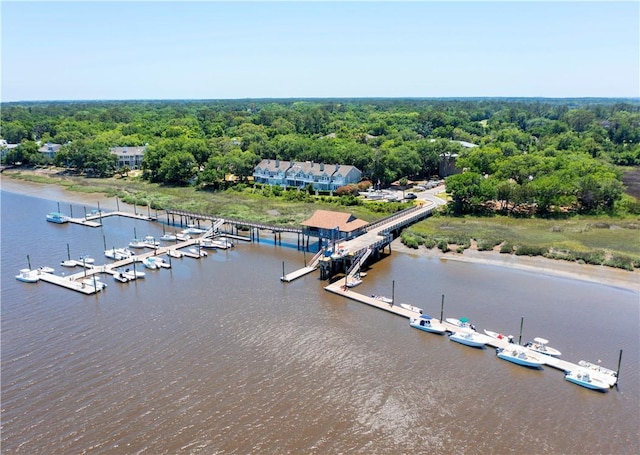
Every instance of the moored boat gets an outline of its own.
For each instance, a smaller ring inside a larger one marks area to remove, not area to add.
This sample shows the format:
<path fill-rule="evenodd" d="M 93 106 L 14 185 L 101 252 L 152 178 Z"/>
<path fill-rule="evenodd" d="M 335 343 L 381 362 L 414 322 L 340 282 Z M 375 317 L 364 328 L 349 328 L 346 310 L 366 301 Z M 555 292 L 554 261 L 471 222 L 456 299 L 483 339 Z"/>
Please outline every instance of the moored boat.
<path fill-rule="evenodd" d="M 476 329 L 474 325 L 470 323 L 468 318 L 464 317 L 459 319 L 455 318 L 446 318 L 445 321 L 450 324 L 456 326 L 456 332 L 464 332 L 475 333 Z"/>
<path fill-rule="evenodd" d="M 148 235 L 144 237 L 143 242 L 144 243 L 146 247 L 158 247 L 161 243 L 157 240 L 156 240 L 154 236 Z"/>
<path fill-rule="evenodd" d="M 146 275 L 145 272 L 139 271 L 134 271 L 127 268 L 124 272 L 121 272 L 122 275 L 132 280 L 145 278 Z"/>
<path fill-rule="evenodd" d="M 371 295 L 371 297 L 377 300 L 381 301 L 385 303 L 392 304 L 393 302 L 394 301 L 390 298 L 382 295 Z"/>
<path fill-rule="evenodd" d="M 140 249 L 145 247 L 146 245 L 146 243 L 142 240 L 137 238 L 133 238 L 128 244 L 129 248 L 136 248 Z"/>
<path fill-rule="evenodd" d="M 142 261 L 142 263 L 146 268 L 151 269 L 157 269 L 158 267 L 157 263 L 156 258 L 152 257 L 147 257 L 149 258 L 144 258 Z"/>
<path fill-rule="evenodd" d="M 361 284 L 363 280 L 358 277 L 354 277 L 350 279 L 347 278 L 346 281 L 346 286 L 350 288 L 355 287 Z"/>
<path fill-rule="evenodd" d="M 168 249 L 167 251 L 167 255 L 174 258 L 182 258 L 183 256 L 182 252 L 178 251 L 179 250 Z"/>
<path fill-rule="evenodd" d="M 56 271 L 52 267 L 44 266 L 38 268 L 38 271 L 42 273 L 53 273 Z"/>
<path fill-rule="evenodd" d="M 80 256 L 80 258 L 78 260 L 79 263 L 90 264 L 88 265 L 94 264 L 95 260 L 94 258 L 87 254 Z"/>
<path fill-rule="evenodd" d="M 132 252 L 126 248 L 112 248 L 114 249 L 105 250 L 104 254 L 107 258 L 115 260 L 120 260 L 127 259 L 133 256 Z"/>
<path fill-rule="evenodd" d="M 617 382 L 617 372 L 587 361 L 581 360 L 577 364 L 582 367 L 587 371 L 592 372 L 592 374 L 611 386 L 615 385 Z"/>
<path fill-rule="evenodd" d="M 69 218 L 61 213 L 57 212 L 51 212 L 46 215 L 46 221 L 51 222 L 59 224 L 67 223 L 69 220 Z"/>
<path fill-rule="evenodd" d="M 533 342 L 529 342 L 525 344 L 525 347 L 542 354 L 558 357 L 562 354 L 560 351 L 551 347 L 547 346 L 548 340 L 544 339 L 545 338 L 536 337 Z"/>
<path fill-rule="evenodd" d="M 529 352 L 525 348 L 515 345 L 513 347 L 503 348 L 496 348 L 496 354 L 498 358 L 520 365 L 532 368 L 541 368 L 544 362 L 538 357 Z"/>
<path fill-rule="evenodd" d="M 438 321 L 430 316 L 422 314 L 419 318 L 411 318 L 409 325 L 414 328 L 424 331 L 432 333 L 443 334 L 446 332 L 446 328 Z"/>
<path fill-rule="evenodd" d="M 454 332 L 449 336 L 449 340 L 472 347 L 483 348 L 487 340 L 485 336 L 476 332 Z"/>
<path fill-rule="evenodd" d="M 75 267 L 78 263 L 74 260 L 63 260 L 65 261 L 61 261 L 60 265 L 66 267 Z"/>
<path fill-rule="evenodd" d="M 197 248 L 189 248 L 188 252 L 189 251 L 192 255 L 193 254 L 197 256 L 204 257 L 208 256 L 207 252 L 202 250 L 198 250 Z"/>
<path fill-rule="evenodd" d="M 117 281 L 124 283 L 126 283 L 132 279 L 124 274 L 123 272 L 118 272 L 113 275 L 113 278 Z"/>
<path fill-rule="evenodd" d="M 19 274 L 15 276 L 16 279 L 23 282 L 32 283 L 39 281 L 39 278 L 37 270 L 23 269 L 19 270 Z"/>
<path fill-rule="evenodd" d="M 161 241 L 175 241 L 177 240 L 177 236 L 174 234 L 168 233 L 164 233 L 160 238 Z"/>
<path fill-rule="evenodd" d="M 579 369 L 572 371 L 565 372 L 565 380 L 589 389 L 601 391 L 607 391 L 610 386 L 599 377 L 594 376 L 591 372 L 584 368 L 579 368 Z"/>
<path fill-rule="evenodd" d="M 414 312 L 421 314 L 423 313 L 423 310 L 420 308 L 409 304 L 401 303 L 400 305 L 401 307 Z"/>

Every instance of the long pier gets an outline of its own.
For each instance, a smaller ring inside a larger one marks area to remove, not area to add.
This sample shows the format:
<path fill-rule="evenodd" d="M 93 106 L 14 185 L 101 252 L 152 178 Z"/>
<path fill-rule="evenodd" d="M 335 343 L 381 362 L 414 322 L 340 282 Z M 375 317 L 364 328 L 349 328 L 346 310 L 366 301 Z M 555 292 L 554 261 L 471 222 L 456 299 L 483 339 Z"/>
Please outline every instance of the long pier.
<path fill-rule="evenodd" d="M 326 285 L 325 290 L 332 293 L 369 306 L 400 316 L 410 319 L 420 317 L 420 313 L 403 307 L 393 302 L 387 303 L 378 299 L 361 294 L 343 285 L 343 281 L 339 280 L 327 286 Z M 563 372 L 574 371 L 585 367 L 579 365 L 559 358 L 539 353 L 531 350 L 521 345 L 520 347 L 543 361 L 543 364 Z M 513 346 L 506 338 L 500 339 L 483 335 L 486 339 L 485 344 L 492 347 L 505 349 Z M 459 327 L 449 323 L 445 320 L 440 322 L 450 334 L 459 331 Z M 605 381 L 606 383 L 611 384 L 611 378 L 604 374 L 593 370 L 589 370 L 592 375 Z"/>

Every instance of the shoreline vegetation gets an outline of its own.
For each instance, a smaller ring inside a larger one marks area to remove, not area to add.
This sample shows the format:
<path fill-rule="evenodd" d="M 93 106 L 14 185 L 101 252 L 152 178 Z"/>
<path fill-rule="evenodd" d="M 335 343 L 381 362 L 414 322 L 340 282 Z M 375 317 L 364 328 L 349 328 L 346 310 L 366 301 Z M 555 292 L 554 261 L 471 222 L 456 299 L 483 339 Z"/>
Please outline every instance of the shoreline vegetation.
<path fill-rule="evenodd" d="M 605 221 L 605 217 L 584 217 L 565 220 L 499 220 L 492 226 L 492 218 L 460 218 L 434 216 L 409 228 L 392 243 L 392 250 L 406 254 L 419 255 L 429 259 L 450 260 L 522 270 L 579 280 L 626 289 L 636 292 L 640 290 L 640 268 L 612 267 L 605 262 L 626 252 L 631 261 L 637 261 L 640 256 L 638 239 L 639 223 L 637 219 L 625 218 Z M 0 190 L 63 202 L 100 204 L 105 209 L 115 209 L 115 197 L 120 189 L 133 188 L 145 196 L 135 204 L 145 205 L 151 200 L 158 200 L 164 194 L 167 202 L 173 200 L 183 200 L 189 204 L 188 194 L 181 197 L 171 195 L 190 191 L 184 188 L 163 188 L 129 180 L 120 182 L 93 181 L 82 178 L 56 178 L 50 170 L 8 170 L 0 175 Z M 507 236 L 509 230 L 498 231 L 499 224 L 510 226 L 539 249 L 544 249 L 549 239 L 539 234 L 546 229 L 552 236 L 564 233 L 586 235 L 587 245 L 581 245 L 574 239 L 564 239 L 566 252 L 572 247 L 586 252 L 598 252 L 605 260 L 596 265 L 583 260 L 568 260 L 560 255 L 546 257 L 534 254 L 516 255 L 513 249 L 514 243 L 504 241 L 490 245 L 485 240 L 477 241 L 472 239 L 474 230 L 489 229 L 495 234 L 492 238 L 496 241 L 500 235 Z M 294 219 L 309 215 L 321 205 L 289 203 L 290 211 L 286 212 L 287 203 L 274 204 L 260 209 L 271 215 L 274 224 L 287 218 Z M 468 236 L 469 240 L 462 241 L 441 234 L 441 240 L 432 244 L 436 232 L 454 232 L 458 239 Z M 239 210 L 233 207 L 215 207 L 217 201 L 213 201 L 211 210 Z M 179 207 L 197 212 L 198 203 L 191 201 L 193 208 Z M 512 244 L 512 252 L 505 254 L 504 244 Z M 215 199 L 213 193 L 203 193 L 202 198 Z M 604 244 L 618 246 L 612 250 L 605 251 Z M 252 211 L 252 201 L 247 201 L 246 211 Z M 372 218 L 371 214 L 363 216 L 353 213 L 365 219 Z M 234 206 L 240 204 L 239 199 L 232 202 Z M 595 238 L 604 238 L 599 245 Z M 424 240 L 415 242 L 418 236 Z M 114 199 L 106 202 L 105 197 Z M 241 212 L 236 217 L 243 217 Z"/>

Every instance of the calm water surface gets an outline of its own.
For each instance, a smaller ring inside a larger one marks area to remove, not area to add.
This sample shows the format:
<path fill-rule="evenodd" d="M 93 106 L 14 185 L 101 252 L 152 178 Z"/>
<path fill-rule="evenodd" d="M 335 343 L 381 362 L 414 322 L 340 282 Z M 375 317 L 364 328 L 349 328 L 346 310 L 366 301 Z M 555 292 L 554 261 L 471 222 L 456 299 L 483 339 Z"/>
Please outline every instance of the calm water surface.
<path fill-rule="evenodd" d="M 619 349 L 624 349 L 619 390 L 601 394 L 567 383 L 561 372 L 548 367 L 537 372 L 496 359 L 493 350 L 477 350 L 450 342 L 447 338 L 410 329 L 405 319 L 326 293 L 316 273 L 287 285 L 279 282 L 283 260 L 288 272 L 303 264 L 303 252 L 267 243 L 241 244 L 231 252 L 216 251 L 203 260 L 174 259 L 172 270 L 147 271 L 146 279 L 124 285 L 104 277 L 109 288 L 96 296 L 85 296 L 46 283 L 24 284 L 13 278 L 29 257 L 33 268 L 49 264 L 64 273 L 58 264 L 67 257 L 67 243 L 73 259 L 87 252 L 104 263 L 103 247 L 124 246 L 135 235 L 162 235 L 162 225 L 116 218 L 105 220 L 102 229 L 47 223 L 44 214 L 58 209 L 55 202 L 2 191 L 1 235 L 2 323 L 2 452 L 8 454 L 161 453 L 321 453 L 518 453 L 627 454 L 637 451 L 640 443 L 639 292 L 494 267 L 434 260 L 395 253 L 374 265 L 358 292 L 390 295 L 394 280 L 396 300 L 412 303 L 439 317 L 441 294 L 445 294 L 445 317 L 469 316 L 478 327 L 519 335 L 520 317 L 524 315 L 524 341 L 542 335 L 569 360 L 602 360 L 604 366 L 616 369 Z M 83 206 L 74 205 L 74 216 L 83 215 Z M 69 213 L 69 204 L 61 204 L 62 211 Z"/>

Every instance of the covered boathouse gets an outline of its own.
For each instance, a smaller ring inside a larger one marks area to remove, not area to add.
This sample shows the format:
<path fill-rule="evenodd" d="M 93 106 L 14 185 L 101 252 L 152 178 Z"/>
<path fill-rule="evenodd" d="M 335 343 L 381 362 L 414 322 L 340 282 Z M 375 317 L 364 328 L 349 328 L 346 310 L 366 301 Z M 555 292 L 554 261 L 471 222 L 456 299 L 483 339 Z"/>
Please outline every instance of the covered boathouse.
<path fill-rule="evenodd" d="M 348 240 L 364 233 L 364 227 L 369 223 L 359 219 L 348 213 L 323 210 L 316 210 L 311 217 L 301 223 L 303 234 L 308 237 L 319 237 L 319 250 L 322 246 L 332 244 L 344 240 Z"/>

